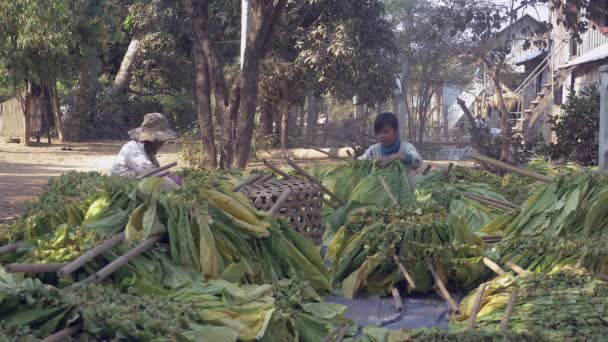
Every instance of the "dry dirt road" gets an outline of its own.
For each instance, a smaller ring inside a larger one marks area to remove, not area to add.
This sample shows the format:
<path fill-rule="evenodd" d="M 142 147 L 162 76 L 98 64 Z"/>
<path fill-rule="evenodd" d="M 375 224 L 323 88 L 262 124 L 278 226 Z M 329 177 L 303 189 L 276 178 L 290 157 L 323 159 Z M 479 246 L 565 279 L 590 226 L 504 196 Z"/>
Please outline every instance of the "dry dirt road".
<path fill-rule="evenodd" d="M 94 171 L 107 172 L 111 167 L 114 159 L 124 142 L 116 141 L 87 143 L 57 144 L 48 145 L 42 144 L 31 147 L 25 147 L 18 144 L 11 144 L 0 141 L 0 221 L 18 214 L 22 211 L 24 202 L 36 198 L 41 192 L 50 177 L 58 176 L 69 171 Z M 166 145 L 159 155 L 159 161 L 162 165 L 178 159 L 177 145 L 173 144 Z"/>

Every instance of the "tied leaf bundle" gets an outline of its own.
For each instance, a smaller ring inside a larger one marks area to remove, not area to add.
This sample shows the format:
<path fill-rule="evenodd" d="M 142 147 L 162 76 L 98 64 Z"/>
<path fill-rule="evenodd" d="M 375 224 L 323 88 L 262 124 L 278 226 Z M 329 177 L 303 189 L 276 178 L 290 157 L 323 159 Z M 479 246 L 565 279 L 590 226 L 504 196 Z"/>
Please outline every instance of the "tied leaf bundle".
<path fill-rule="evenodd" d="M 386 328 L 371 326 L 363 328 L 363 336 L 358 342 L 425 342 L 429 341 L 454 342 L 490 342 L 494 341 L 509 342 L 550 342 L 541 336 L 535 334 L 527 333 L 501 332 L 497 331 L 465 331 L 459 332 L 442 330 L 437 328 L 426 328 L 411 330 L 391 330 Z"/>
<path fill-rule="evenodd" d="M 332 282 L 334 286 L 341 286 L 345 297 L 353 298 L 359 290 L 365 289 L 371 293 L 387 293 L 394 284 L 402 280 L 403 276 L 392 256 L 396 255 L 413 277 L 417 291 L 424 292 L 429 291 L 433 285 L 432 277 L 427 267 L 429 261 L 444 280 L 454 281 L 458 286 L 466 288 L 473 286 L 484 273 L 484 266 L 479 262 L 483 253 L 484 243 L 475 235 L 468 230 L 463 223 L 453 219 L 448 224 L 445 209 L 435 206 L 429 206 L 407 210 L 401 209 L 397 210 L 365 209 L 353 215 L 348 223 L 340 229 L 328 247 L 327 258 L 333 262 L 331 270 Z"/>
<path fill-rule="evenodd" d="M 497 331 L 511 293 L 517 290 L 518 296 L 509 325 L 510 331 L 533 333 L 551 341 L 599 341 L 605 339 L 608 333 L 608 283 L 592 276 L 581 269 L 566 267 L 547 274 L 529 274 L 516 277 L 508 273 L 488 282 L 483 296 L 481 308 L 477 316 L 476 324 L 480 329 Z M 477 294 L 476 289 L 463 299 L 460 306 L 461 315 L 454 317 L 452 324 L 458 328 L 464 328 L 471 313 Z"/>

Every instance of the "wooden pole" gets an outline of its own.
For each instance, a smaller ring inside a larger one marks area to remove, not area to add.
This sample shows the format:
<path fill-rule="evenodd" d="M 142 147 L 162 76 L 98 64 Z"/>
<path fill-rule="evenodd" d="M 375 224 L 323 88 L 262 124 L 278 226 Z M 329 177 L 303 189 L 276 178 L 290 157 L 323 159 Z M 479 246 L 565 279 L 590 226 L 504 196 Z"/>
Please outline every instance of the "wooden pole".
<path fill-rule="evenodd" d="M 505 265 L 509 268 L 515 272 L 519 275 L 524 275 L 529 273 L 531 273 L 521 267 L 511 262 L 506 262 Z"/>
<path fill-rule="evenodd" d="M 86 252 L 73 261 L 68 264 L 57 271 L 58 276 L 61 277 L 68 276 L 76 270 L 80 268 L 87 263 L 97 256 L 110 249 L 123 241 L 126 233 L 122 232 L 115 235 L 109 239 L 105 241 L 99 245 Z"/>
<path fill-rule="evenodd" d="M 413 279 L 406 269 L 404 265 L 401 262 L 396 254 L 394 254 L 393 257 L 406 281 L 408 284 L 408 292 L 410 292 L 416 288 L 415 281 L 414 283 Z"/>
<path fill-rule="evenodd" d="M 388 186 L 386 182 L 382 176 L 380 175 L 378 175 L 379 178 L 385 191 L 388 195 L 392 201 L 394 206 L 397 208 L 401 208 L 400 207 L 399 203 L 394 195 Z"/>
<path fill-rule="evenodd" d="M 483 283 L 479 287 L 477 295 L 476 294 L 474 305 L 472 309 L 471 315 L 469 317 L 468 323 L 467 330 L 471 330 L 475 329 L 475 325 L 477 316 L 481 307 L 483 296 L 485 292 L 487 284 Z"/>
<path fill-rule="evenodd" d="M 486 257 L 485 256 L 482 260 L 485 265 L 497 274 L 500 275 L 506 274 L 505 273 L 505 272 L 500 266 L 490 259 Z"/>
<path fill-rule="evenodd" d="M 450 162 L 446 171 L 445 170 L 444 178 L 447 183 L 449 180 L 449 175 L 454 165 L 452 162 Z"/>
<path fill-rule="evenodd" d="M 324 342 L 328 342 L 330 341 L 339 334 L 342 329 L 346 330 L 346 326 L 338 325 L 326 336 L 324 337 L 322 341 Z"/>
<path fill-rule="evenodd" d="M 506 211 L 510 212 L 516 209 L 513 208 L 493 201 L 492 201 L 487 198 L 483 198 L 471 193 L 466 193 L 465 192 L 464 197 L 493 207 Z"/>
<path fill-rule="evenodd" d="M 547 176 L 534 172 L 522 169 L 506 163 L 478 154 L 473 154 L 471 157 L 472 159 L 482 163 L 490 165 L 501 168 L 508 171 L 545 182 L 549 182 L 553 181 L 554 177 Z"/>
<path fill-rule="evenodd" d="M 273 205 L 269 211 L 270 215 L 276 216 L 279 211 L 281 207 L 288 198 L 291 195 L 292 191 L 291 189 L 287 189 L 286 191 L 281 194 L 277 200 Z"/>
<path fill-rule="evenodd" d="M 254 181 L 254 185 L 256 183 L 263 183 L 273 178 L 273 175 L 271 174 L 269 174 L 262 177 L 262 178 L 255 182 Z"/>
<path fill-rule="evenodd" d="M 27 263 L 13 263 L 3 267 L 7 273 L 47 273 L 54 272 L 68 264 L 66 263 L 49 263 L 45 264 Z"/>
<path fill-rule="evenodd" d="M 431 170 L 432 166 L 432 164 L 428 164 L 425 168 L 423 172 L 422 171 L 422 175 L 427 175 L 430 170 Z"/>
<path fill-rule="evenodd" d="M 315 183 L 316 184 L 326 193 L 336 201 L 338 202 L 340 206 L 344 205 L 344 202 L 340 199 L 331 191 L 324 186 L 313 177 L 311 176 L 298 165 L 291 159 L 288 159 L 287 161 L 289 165 L 301 175 L 303 176 L 311 182 Z"/>
<path fill-rule="evenodd" d="M 267 160 L 263 160 L 264 165 L 270 169 L 274 172 L 286 179 L 291 178 L 291 177 L 281 170 L 273 165 L 269 162 Z"/>
<path fill-rule="evenodd" d="M 41 342 L 60 342 L 65 340 L 69 337 L 81 331 L 83 327 L 83 323 L 81 322 L 76 324 L 59 331 L 41 340 Z"/>
<path fill-rule="evenodd" d="M 143 179 L 152 176 L 169 169 L 174 167 L 177 166 L 177 162 L 173 162 L 171 163 L 166 165 L 155 170 L 150 171 L 136 177 L 136 179 Z"/>
<path fill-rule="evenodd" d="M 263 178 L 265 176 L 262 174 L 257 174 L 238 184 L 232 189 L 233 192 L 237 192 L 238 191 L 245 186 L 252 184 Z"/>
<path fill-rule="evenodd" d="M 396 287 L 392 287 L 391 290 L 392 295 L 394 304 L 397 311 L 403 311 L 403 305 L 401 297 L 399 291 Z"/>
<path fill-rule="evenodd" d="M 459 312 L 458 304 L 457 304 L 451 296 L 444 284 L 435 270 L 431 263 L 427 261 L 427 267 L 431 273 L 441 293 L 450 306 L 453 312 Z"/>
<path fill-rule="evenodd" d="M 131 260 L 149 249 L 153 247 L 153 245 L 162 239 L 164 235 L 156 235 L 149 238 L 138 245 L 125 254 L 121 256 L 103 268 L 93 275 L 83 281 L 83 283 L 96 283 L 100 282 L 109 276 L 114 272 L 126 264 Z"/>
<path fill-rule="evenodd" d="M 500 330 L 502 331 L 506 331 L 508 327 L 509 322 L 511 318 L 512 314 L 517 298 L 518 293 L 517 295 L 518 290 L 514 288 L 514 290 L 510 295 L 509 301 L 502 319 L 500 325 Z"/>
<path fill-rule="evenodd" d="M 11 253 L 17 250 L 23 243 L 22 241 L 17 241 L 17 242 L 0 247 L 0 255 L 4 254 Z"/>

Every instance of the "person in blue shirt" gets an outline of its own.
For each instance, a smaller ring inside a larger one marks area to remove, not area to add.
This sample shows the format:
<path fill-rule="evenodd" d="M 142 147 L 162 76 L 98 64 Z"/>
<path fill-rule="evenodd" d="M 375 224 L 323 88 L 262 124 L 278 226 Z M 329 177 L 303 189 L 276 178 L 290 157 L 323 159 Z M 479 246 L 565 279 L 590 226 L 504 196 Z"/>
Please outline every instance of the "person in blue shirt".
<path fill-rule="evenodd" d="M 380 167 L 385 167 L 394 161 L 400 161 L 407 167 L 408 183 L 413 190 L 415 186 L 415 170 L 421 166 L 422 160 L 421 156 L 413 145 L 400 139 L 399 134 L 399 123 L 398 118 L 392 113 L 386 112 L 378 115 L 374 122 L 374 128 L 378 143 L 369 147 L 362 156 L 357 159 L 362 160 L 377 160 Z"/>

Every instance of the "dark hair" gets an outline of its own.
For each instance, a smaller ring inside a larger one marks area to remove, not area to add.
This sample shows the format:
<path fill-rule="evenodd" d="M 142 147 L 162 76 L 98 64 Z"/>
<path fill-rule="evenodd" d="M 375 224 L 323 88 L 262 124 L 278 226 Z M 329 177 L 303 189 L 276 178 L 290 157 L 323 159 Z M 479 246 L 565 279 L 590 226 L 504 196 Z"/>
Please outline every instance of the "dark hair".
<path fill-rule="evenodd" d="M 374 122 L 374 131 L 377 133 L 382 130 L 385 126 L 389 126 L 395 130 L 398 131 L 399 123 L 398 118 L 392 113 L 388 112 L 384 112 L 384 113 L 379 114 L 376 118 Z"/>

